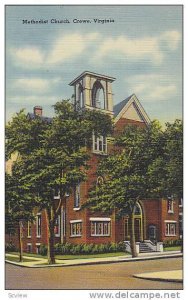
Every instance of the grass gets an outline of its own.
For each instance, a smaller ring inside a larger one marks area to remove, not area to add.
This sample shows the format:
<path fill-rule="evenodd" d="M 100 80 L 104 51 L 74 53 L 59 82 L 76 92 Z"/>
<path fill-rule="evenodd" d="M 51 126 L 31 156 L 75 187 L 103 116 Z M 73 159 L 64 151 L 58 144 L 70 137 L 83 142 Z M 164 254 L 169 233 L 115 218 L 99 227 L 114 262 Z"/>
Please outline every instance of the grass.
<path fill-rule="evenodd" d="M 9 261 L 18 262 L 20 262 L 19 259 L 18 255 L 17 257 L 13 257 L 9 256 L 11 257 L 7 257 L 5 258 Z M 33 258 L 29 259 L 27 258 L 23 258 L 23 262 L 29 262 L 33 261 L 33 262 L 35 261 L 31 259 Z"/>
<path fill-rule="evenodd" d="M 108 253 L 92 254 L 88 254 L 72 255 L 74 254 L 66 255 L 55 255 L 55 258 L 61 260 L 78 259 L 96 258 L 110 257 L 119 256 L 123 256 L 129 254 L 125 252 L 114 252 L 112 253 Z M 23 255 L 31 258 L 32 261 L 32 257 L 38 258 L 43 258 L 43 259 L 47 258 L 47 256 L 43 256 L 38 254 L 28 253 L 24 253 Z M 6 254 L 9 254 L 18 255 L 18 252 L 10 252 Z M 13 260 L 16 258 L 11 257 L 8 257 L 8 260 Z M 28 261 L 30 261 L 29 258 Z"/>
<path fill-rule="evenodd" d="M 174 246 L 170 247 L 164 247 L 164 251 L 180 251 L 181 250 L 181 246 Z"/>
<path fill-rule="evenodd" d="M 128 254 L 125 252 L 115 252 L 113 253 L 108 253 L 92 254 L 88 254 L 72 255 L 55 255 L 56 259 L 62 260 L 75 259 L 80 259 L 95 258 L 112 257 L 119 256 L 123 256 Z"/>

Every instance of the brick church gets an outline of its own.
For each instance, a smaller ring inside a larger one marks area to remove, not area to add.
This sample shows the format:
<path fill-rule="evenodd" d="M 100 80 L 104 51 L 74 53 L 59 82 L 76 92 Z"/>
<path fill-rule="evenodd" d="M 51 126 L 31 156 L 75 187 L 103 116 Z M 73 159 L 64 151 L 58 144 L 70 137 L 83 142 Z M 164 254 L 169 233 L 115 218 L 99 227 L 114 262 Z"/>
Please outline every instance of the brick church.
<path fill-rule="evenodd" d="M 81 205 L 85 202 L 88 196 L 88 192 L 93 183 L 100 179 L 96 177 L 96 173 L 97 165 L 101 157 L 108 154 L 109 148 L 109 139 L 102 136 L 98 137 L 93 136 L 93 145 L 91 150 L 91 157 L 89 163 L 90 167 L 87 173 L 87 181 L 82 183 L 76 187 L 75 192 L 67 197 L 66 210 L 62 207 L 61 212 L 56 220 L 56 224 L 54 230 L 56 243 L 68 242 L 73 244 L 88 243 L 103 243 L 125 241 L 129 241 L 130 237 L 129 223 L 129 218 L 116 219 L 115 213 L 111 215 L 106 215 L 99 213 L 92 213 L 86 208 L 81 210 Z M 113 106 L 113 101 L 112 84 L 116 78 L 108 76 L 85 71 L 70 83 L 74 90 L 74 98 L 75 104 L 81 108 L 94 109 L 100 110 L 112 117 L 115 125 L 115 131 L 121 131 L 128 124 L 135 124 L 139 126 L 148 126 L 150 119 L 139 101 L 134 94 L 124 100 Z M 145 199 L 139 202 L 135 210 L 134 220 L 135 224 L 135 234 L 137 243 L 144 242 L 153 247 L 157 251 L 161 250 L 157 248 L 158 242 L 169 240 L 177 240 L 181 238 L 182 218 L 182 203 L 174 199 L 161 199 Z M 42 244 L 47 244 L 47 226 L 45 212 L 41 211 L 36 214 L 36 220 L 33 224 L 29 223 L 24 225 L 23 232 L 23 243 L 24 251 L 38 253 Z M 36 106 L 33 113 L 27 115 L 32 118 L 39 114 L 43 118 L 42 107 Z M 11 161 L 7 165 L 7 170 L 11 167 Z M 54 201 L 60 196 L 56 195 Z"/>

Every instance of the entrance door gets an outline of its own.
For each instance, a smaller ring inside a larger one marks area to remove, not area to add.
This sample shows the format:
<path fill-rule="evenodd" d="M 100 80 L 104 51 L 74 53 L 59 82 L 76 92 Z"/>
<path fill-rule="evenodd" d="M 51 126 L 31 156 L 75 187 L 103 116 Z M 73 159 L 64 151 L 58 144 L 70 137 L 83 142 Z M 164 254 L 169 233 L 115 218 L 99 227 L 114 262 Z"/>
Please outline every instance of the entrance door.
<path fill-rule="evenodd" d="M 135 238 L 136 242 L 141 240 L 141 219 L 137 218 L 135 218 L 135 224 L 134 222 L 135 228 Z"/>
<path fill-rule="evenodd" d="M 156 226 L 154 225 L 149 225 L 149 238 L 151 241 L 155 241 L 157 239 L 156 230 Z"/>

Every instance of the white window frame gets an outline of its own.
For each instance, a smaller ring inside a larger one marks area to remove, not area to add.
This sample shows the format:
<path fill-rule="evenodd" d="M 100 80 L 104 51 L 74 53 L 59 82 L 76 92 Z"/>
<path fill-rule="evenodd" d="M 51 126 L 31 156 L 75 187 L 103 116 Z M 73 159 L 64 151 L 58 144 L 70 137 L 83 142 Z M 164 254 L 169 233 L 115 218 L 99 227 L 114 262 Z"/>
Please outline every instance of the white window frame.
<path fill-rule="evenodd" d="M 91 236 L 102 237 L 109 237 L 111 234 L 111 218 L 90 218 L 90 228 Z M 107 229 L 107 231 L 105 234 L 105 230 Z M 100 231 L 102 232 L 99 232 Z"/>
<path fill-rule="evenodd" d="M 83 224 L 82 220 L 71 220 L 70 223 L 70 237 L 81 237 L 82 235 L 82 231 L 83 227 L 82 222 Z M 77 227 L 79 223 L 79 227 L 77 229 Z"/>
<path fill-rule="evenodd" d="M 38 215 L 37 213 L 36 224 L 36 237 L 39 238 L 42 236 L 42 217 L 40 212 Z M 40 219 L 40 223 L 39 221 Z"/>
<path fill-rule="evenodd" d="M 56 222 L 58 223 L 56 224 L 55 225 L 54 228 L 54 232 L 55 230 L 55 226 L 57 226 L 58 230 L 57 233 L 55 233 L 55 237 L 60 237 L 61 231 L 61 227 L 60 229 L 61 225 L 61 222 L 60 215 L 58 215 L 55 221 L 55 224 Z"/>
<path fill-rule="evenodd" d="M 107 154 L 107 137 L 101 135 L 97 137 L 94 133 L 93 131 L 93 153 Z M 100 149 L 100 142 L 102 146 L 102 149 Z"/>
<path fill-rule="evenodd" d="M 27 238 L 31 238 L 31 221 L 28 221 L 27 224 Z"/>
<path fill-rule="evenodd" d="M 170 221 L 165 221 L 165 236 L 170 237 L 177 236 L 177 225 L 176 227 L 177 222 L 176 221 L 172 221 L 168 220 Z M 174 229 L 174 233 L 171 233 L 171 226 L 175 225 L 173 226 L 175 226 Z"/>
<path fill-rule="evenodd" d="M 168 200 L 167 204 L 168 206 L 168 213 L 174 213 L 174 201 L 172 200 Z M 169 204 L 170 204 L 170 205 L 169 206 Z"/>

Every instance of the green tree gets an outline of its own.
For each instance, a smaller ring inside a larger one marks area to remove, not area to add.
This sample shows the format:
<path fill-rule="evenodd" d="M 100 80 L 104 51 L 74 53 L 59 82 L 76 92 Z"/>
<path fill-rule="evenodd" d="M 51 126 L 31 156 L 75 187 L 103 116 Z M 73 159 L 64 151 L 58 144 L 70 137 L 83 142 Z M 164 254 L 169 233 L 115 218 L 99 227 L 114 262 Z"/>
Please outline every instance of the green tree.
<path fill-rule="evenodd" d="M 29 191 L 29 187 L 27 183 L 23 182 L 23 177 L 22 179 L 21 173 L 22 163 L 18 161 L 12 170 L 12 174 L 6 174 L 5 179 L 6 186 L 5 195 L 5 232 L 8 234 L 14 234 L 17 232 L 19 244 L 19 261 L 22 262 L 23 260 L 23 246 L 22 242 L 23 234 L 23 223 L 30 221 L 31 223 L 34 219 L 33 212 L 33 199 L 31 192 Z"/>
<path fill-rule="evenodd" d="M 152 163 L 149 168 L 149 179 L 150 185 L 154 188 L 151 190 L 153 195 L 157 195 L 161 197 L 167 197 L 172 196 L 174 198 L 179 199 L 183 197 L 183 125 L 181 120 L 175 120 L 174 123 L 166 123 L 165 129 L 163 133 L 163 146 L 162 150 L 160 154 Z"/>
<path fill-rule="evenodd" d="M 110 117 L 97 111 L 81 110 L 83 111 L 76 111 L 69 101 L 61 101 L 54 104 L 55 116 L 51 120 L 41 117 L 30 118 L 22 111 L 15 116 L 6 128 L 6 135 L 7 141 L 6 148 L 8 157 L 16 151 L 19 152 L 24 170 L 27 170 L 22 175 L 23 181 L 29 185 L 29 191 L 33 193 L 34 202 L 33 209 L 36 204 L 39 210 L 44 209 L 48 220 L 48 264 L 55 263 L 54 248 L 54 229 L 55 221 L 60 211 L 62 204 L 66 210 L 66 202 L 67 194 L 71 193 L 76 185 L 86 179 L 87 162 L 89 158 L 88 147 L 91 147 L 92 139 L 92 132 L 94 131 L 96 135 L 108 135 L 112 130 L 112 123 Z M 57 190 L 60 196 L 59 200 L 54 200 L 54 195 Z"/>
<path fill-rule="evenodd" d="M 122 134 L 116 138 L 114 143 L 115 149 L 108 157 L 101 161 L 98 171 L 98 175 L 104 176 L 104 183 L 100 185 L 95 186 L 90 193 L 90 197 L 85 206 L 90 207 L 93 211 L 112 212 L 115 210 L 117 215 L 121 217 L 129 214 L 131 224 L 130 243 L 133 257 L 137 256 L 135 240 L 134 225 L 134 211 L 139 200 L 146 198 L 151 195 L 151 187 L 148 178 L 150 165 L 161 155 L 164 145 L 164 135 L 158 122 L 154 121 L 148 127 L 142 128 L 135 126 L 127 126 Z"/>

